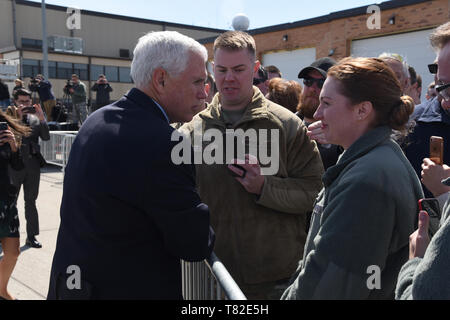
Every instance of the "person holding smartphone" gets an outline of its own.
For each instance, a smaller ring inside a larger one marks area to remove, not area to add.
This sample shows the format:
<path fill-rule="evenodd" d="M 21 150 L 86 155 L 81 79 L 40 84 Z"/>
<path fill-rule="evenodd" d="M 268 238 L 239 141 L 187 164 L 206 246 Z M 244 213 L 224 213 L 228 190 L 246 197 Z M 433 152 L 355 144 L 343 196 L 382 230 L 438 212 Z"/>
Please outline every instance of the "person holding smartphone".
<path fill-rule="evenodd" d="M 22 140 L 21 149 L 24 165 L 24 169 L 17 171 L 11 171 L 11 176 L 13 184 L 19 189 L 23 184 L 25 207 L 26 228 L 27 234 L 26 245 L 35 248 L 41 248 L 42 244 L 35 238 L 39 233 L 39 221 L 36 203 L 39 191 L 40 177 L 40 168 L 46 163 L 40 152 L 39 139 L 46 140 L 50 140 L 49 128 L 45 119 L 44 112 L 39 104 L 32 106 L 31 94 L 28 90 L 20 89 L 15 92 L 14 97 L 15 106 L 8 109 L 8 113 L 21 120 L 24 125 L 30 128 L 31 132 L 30 135 Z"/>
<path fill-rule="evenodd" d="M 410 246 L 409 261 L 405 263 L 399 273 L 396 291 L 396 299 L 429 299 L 450 300 L 450 274 L 449 270 L 450 260 L 450 199 L 447 199 L 442 212 L 439 229 L 429 241 L 428 232 L 430 218 L 427 212 L 423 211 L 419 212 L 419 227 L 410 237 Z M 450 111 L 450 66 L 450 21 L 436 28 L 430 38 L 432 46 L 438 52 L 438 63 L 437 74 L 438 92 L 442 99 L 441 106 L 447 115 Z M 422 178 L 424 184 L 435 194 L 448 190 L 444 195 L 449 193 L 450 182 L 448 165 L 438 166 L 428 159 L 424 159 L 422 166 L 423 172 Z M 435 180 L 447 176 L 441 187 Z M 444 136 L 444 143 L 449 141 Z M 446 163 L 445 155 L 442 163 Z"/>
<path fill-rule="evenodd" d="M 3 252 L 3 256 L 0 260 L 0 300 L 13 300 L 14 298 L 7 289 L 8 283 L 17 261 L 20 252 L 19 223 L 17 209 L 15 204 L 19 190 L 12 185 L 8 168 L 9 166 L 14 170 L 21 170 L 24 166 L 21 156 L 19 142 L 16 137 L 29 135 L 29 130 L 27 127 L 20 125 L 2 111 L 0 111 L 0 240 Z"/>

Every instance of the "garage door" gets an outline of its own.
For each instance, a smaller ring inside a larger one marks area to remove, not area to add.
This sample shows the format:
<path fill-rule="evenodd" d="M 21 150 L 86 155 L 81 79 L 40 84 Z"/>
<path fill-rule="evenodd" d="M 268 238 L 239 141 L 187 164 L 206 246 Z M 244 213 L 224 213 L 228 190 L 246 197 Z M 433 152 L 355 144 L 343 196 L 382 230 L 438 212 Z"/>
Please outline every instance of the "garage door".
<path fill-rule="evenodd" d="M 283 51 L 271 53 L 263 54 L 262 64 L 265 66 L 274 65 L 280 69 L 284 78 L 289 80 L 293 80 L 300 81 L 297 76 L 300 70 L 305 67 L 310 65 L 314 61 L 316 60 L 316 48 L 307 48 L 305 49 L 301 49 L 289 51 Z"/>
<path fill-rule="evenodd" d="M 429 38 L 432 29 L 419 31 L 380 37 L 353 41 L 351 51 L 352 56 L 375 57 L 384 52 L 395 53 L 402 55 L 410 66 L 411 65 L 422 78 L 422 94 L 421 98 L 422 102 L 426 100 L 425 97 L 427 87 L 430 82 L 434 81 L 434 76 L 429 73 L 427 65 L 435 60 L 436 55 L 430 45 Z"/>

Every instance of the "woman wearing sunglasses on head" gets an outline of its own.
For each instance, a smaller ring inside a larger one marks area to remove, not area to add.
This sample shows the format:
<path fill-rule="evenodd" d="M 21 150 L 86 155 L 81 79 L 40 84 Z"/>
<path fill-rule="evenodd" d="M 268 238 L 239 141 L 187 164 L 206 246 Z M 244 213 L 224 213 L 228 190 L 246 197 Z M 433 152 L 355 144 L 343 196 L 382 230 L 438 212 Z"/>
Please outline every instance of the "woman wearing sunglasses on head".
<path fill-rule="evenodd" d="M 9 165 L 15 170 L 21 170 L 24 166 L 19 149 L 20 149 L 18 137 L 29 135 L 29 129 L 21 125 L 5 113 L 0 110 L 0 239 L 3 252 L 3 256 L 0 262 L 0 300 L 12 300 L 14 299 L 8 291 L 7 286 L 20 252 L 19 225 L 18 214 L 16 204 L 18 190 L 11 183 L 8 168 Z"/>

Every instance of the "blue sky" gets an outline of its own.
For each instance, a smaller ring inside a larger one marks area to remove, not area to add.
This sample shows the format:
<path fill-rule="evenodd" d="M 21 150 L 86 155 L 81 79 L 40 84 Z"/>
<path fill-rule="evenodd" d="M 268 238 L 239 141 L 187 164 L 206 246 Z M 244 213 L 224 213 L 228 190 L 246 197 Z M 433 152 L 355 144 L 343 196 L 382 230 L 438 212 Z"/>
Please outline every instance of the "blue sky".
<path fill-rule="evenodd" d="M 220 29 L 231 29 L 231 23 L 234 16 L 239 13 L 245 13 L 250 18 L 250 29 L 264 27 L 312 18 L 343 10 L 374 4 L 374 1 L 354 0 L 260 0 L 190 0 L 128 0 L 46 0 L 46 4 L 53 4 L 68 7 L 76 7 L 82 9 L 142 18 Z M 31 0 L 40 4 L 42 0 Z"/>

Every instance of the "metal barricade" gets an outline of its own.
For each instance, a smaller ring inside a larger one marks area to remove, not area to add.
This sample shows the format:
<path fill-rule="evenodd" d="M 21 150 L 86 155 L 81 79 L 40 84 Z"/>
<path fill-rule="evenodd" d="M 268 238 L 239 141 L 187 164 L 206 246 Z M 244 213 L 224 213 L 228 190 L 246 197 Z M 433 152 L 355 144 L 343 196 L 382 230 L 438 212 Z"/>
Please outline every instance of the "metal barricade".
<path fill-rule="evenodd" d="M 46 141 L 40 140 L 41 153 L 46 161 L 46 162 L 54 165 L 61 166 L 63 170 L 67 164 L 71 148 L 74 141 L 76 137 L 77 131 L 50 131 L 50 140 Z"/>
<path fill-rule="evenodd" d="M 210 257 L 210 258 L 201 262 L 187 262 L 182 260 L 182 289 L 184 300 L 246 300 L 246 298 L 234 280 L 228 272 L 225 267 L 213 252 Z"/>

